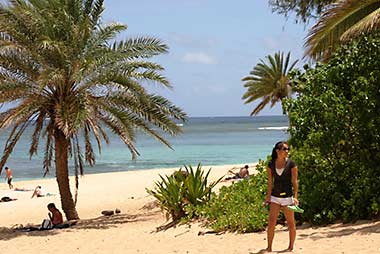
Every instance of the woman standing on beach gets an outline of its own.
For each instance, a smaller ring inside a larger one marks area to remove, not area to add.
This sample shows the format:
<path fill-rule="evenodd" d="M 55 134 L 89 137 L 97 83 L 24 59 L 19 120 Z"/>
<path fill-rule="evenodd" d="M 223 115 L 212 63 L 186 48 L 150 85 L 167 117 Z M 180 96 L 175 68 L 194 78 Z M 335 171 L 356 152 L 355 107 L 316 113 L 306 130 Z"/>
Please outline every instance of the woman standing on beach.
<path fill-rule="evenodd" d="M 269 216 L 267 234 L 267 251 L 271 252 L 277 218 L 282 207 L 286 219 L 289 230 L 289 241 L 288 252 L 293 250 L 296 234 L 296 227 L 295 223 L 294 212 L 287 207 L 290 205 L 299 205 L 298 196 L 298 169 L 296 164 L 292 160 L 288 159 L 289 147 L 288 143 L 284 141 L 276 143 L 272 151 L 272 159 L 268 165 L 268 176 L 267 195 L 265 203 L 270 205 L 269 212 Z"/>

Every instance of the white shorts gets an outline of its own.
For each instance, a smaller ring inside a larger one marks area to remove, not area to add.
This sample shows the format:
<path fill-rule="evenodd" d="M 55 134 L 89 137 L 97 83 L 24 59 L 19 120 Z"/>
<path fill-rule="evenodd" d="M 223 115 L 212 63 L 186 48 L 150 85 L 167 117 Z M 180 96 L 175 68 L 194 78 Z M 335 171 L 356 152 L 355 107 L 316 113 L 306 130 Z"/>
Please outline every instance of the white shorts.
<path fill-rule="evenodd" d="M 293 203 L 293 198 L 291 197 L 282 198 L 278 197 L 271 196 L 270 202 L 278 204 L 282 206 L 286 206 L 294 204 Z"/>

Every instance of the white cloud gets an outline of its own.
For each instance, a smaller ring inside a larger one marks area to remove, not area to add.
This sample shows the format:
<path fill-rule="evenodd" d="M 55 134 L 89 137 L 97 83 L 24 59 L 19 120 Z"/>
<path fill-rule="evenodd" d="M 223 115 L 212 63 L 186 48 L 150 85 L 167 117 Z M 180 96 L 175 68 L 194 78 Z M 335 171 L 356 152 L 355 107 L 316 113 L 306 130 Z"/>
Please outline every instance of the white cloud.
<path fill-rule="evenodd" d="M 190 63 L 209 64 L 216 64 L 217 62 L 214 58 L 204 53 L 200 52 L 196 53 L 186 53 L 182 59 L 183 62 Z"/>
<path fill-rule="evenodd" d="M 170 33 L 172 34 L 169 34 L 168 40 L 171 41 L 179 46 L 187 48 L 191 48 L 206 49 L 215 48 L 218 44 L 217 40 L 213 38 L 198 37 L 182 34 L 174 33 Z"/>

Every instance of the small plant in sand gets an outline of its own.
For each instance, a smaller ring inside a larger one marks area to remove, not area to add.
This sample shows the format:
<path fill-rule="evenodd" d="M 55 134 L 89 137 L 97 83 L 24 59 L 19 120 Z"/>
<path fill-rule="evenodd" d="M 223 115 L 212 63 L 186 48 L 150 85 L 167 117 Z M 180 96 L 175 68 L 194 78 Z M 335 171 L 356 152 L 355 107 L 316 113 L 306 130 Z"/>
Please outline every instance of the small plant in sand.
<path fill-rule="evenodd" d="M 184 166 L 184 169 L 181 168 L 169 176 L 160 176 L 161 180 L 156 182 L 153 190 L 146 189 L 148 193 L 156 198 L 161 208 L 166 214 L 168 219 L 170 218 L 174 221 L 179 221 L 179 219 L 189 215 L 188 214 L 186 206 L 196 207 L 205 203 L 210 199 L 213 187 L 221 180 L 221 178 L 214 182 L 208 184 L 208 178 L 210 171 L 209 169 L 206 174 L 202 169 L 199 163 L 195 171 L 194 171 L 191 165 L 187 166 Z"/>

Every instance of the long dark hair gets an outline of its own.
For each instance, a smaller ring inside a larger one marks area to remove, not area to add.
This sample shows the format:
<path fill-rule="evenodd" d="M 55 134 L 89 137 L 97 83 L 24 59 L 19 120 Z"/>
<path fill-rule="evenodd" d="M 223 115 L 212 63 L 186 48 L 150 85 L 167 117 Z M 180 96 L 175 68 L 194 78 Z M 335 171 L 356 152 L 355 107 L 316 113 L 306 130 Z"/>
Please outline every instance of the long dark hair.
<path fill-rule="evenodd" d="M 277 151 L 275 150 L 280 149 L 282 148 L 284 144 L 287 144 L 288 146 L 288 142 L 286 141 L 280 141 L 276 143 L 272 150 L 271 159 L 272 157 L 271 162 L 274 163 L 278 156 L 277 155 Z"/>

